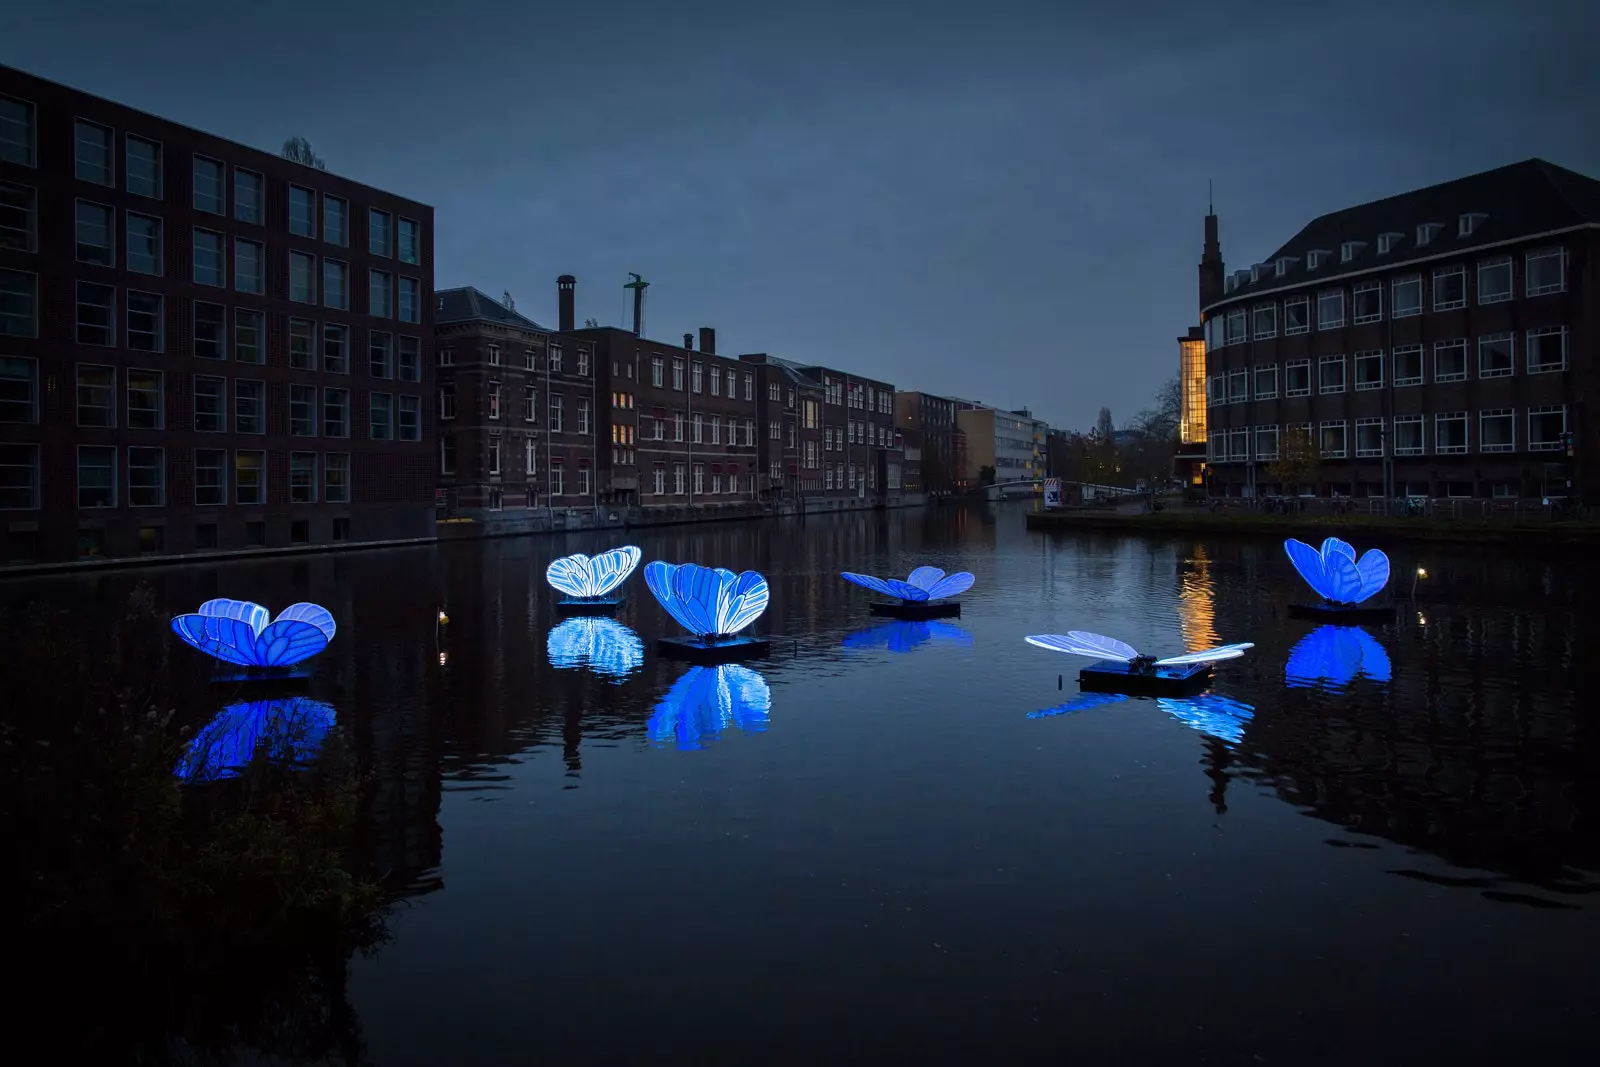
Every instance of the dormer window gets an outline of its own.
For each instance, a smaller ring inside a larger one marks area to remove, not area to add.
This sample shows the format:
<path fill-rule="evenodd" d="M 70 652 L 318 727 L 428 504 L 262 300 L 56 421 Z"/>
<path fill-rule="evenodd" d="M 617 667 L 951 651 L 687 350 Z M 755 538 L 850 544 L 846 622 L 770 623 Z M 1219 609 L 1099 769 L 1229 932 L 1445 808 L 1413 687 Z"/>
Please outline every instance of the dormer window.
<path fill-rule="evenodd" d="M 1225 294 L 1230 293 L 1234 290 L 1237 278 L 1233 275 L 1226 275 L 1224 281 L 1224 288 Z"/>
<path fill-rule="evenodd" d="M 1318 268 L 1323 259 L 1332 254 L 1326 250 L 1315 249 L 1307 252 L 1307 270 L 1314 270 Z"/>
<path fill-rule="evenodd" d="M 1377 254 L 1382 255 L 1391 253 L 1397 242 L 1403 239 L 1404 234 L 1396 232 L 1386 232 L 1378 236 Z"/>
<path fill-rule="evenodd" d="M 1276 259 L 1276 276 L 1281 277 L 1285 277 L 1298 257 L 1283 256 Z"/>
<path fill-rule="evenodd" d="M 1250 269 L 1250 279 L 1253 284 L 1260 281 L 1261 264 L 1253 264 Z"/>
<path fill-rule="evenodd" d="M 1341 248 L 1340 259 L 1341 263 L 1348 263 L 1357 257 L 1364 248 L 1366 243 L 1359 241 L 1350 241 L 1342 243 Z"/>
<path fill-rule="evenodd" d="M 1416 243 L 1419 248 L 1428 245 L 1437 234 L 1443 229 L 1443 225 L 1438 223 L 1425 223 L 1418 226 Z"/>
<path fill-rule="evenodd" d="M 1458 219 L 1458 238 L 1465 238 L 1474 234 L 1483 221 L 1487 218 L 1487 214 L 1474 212 L 1461 214 Z"/>

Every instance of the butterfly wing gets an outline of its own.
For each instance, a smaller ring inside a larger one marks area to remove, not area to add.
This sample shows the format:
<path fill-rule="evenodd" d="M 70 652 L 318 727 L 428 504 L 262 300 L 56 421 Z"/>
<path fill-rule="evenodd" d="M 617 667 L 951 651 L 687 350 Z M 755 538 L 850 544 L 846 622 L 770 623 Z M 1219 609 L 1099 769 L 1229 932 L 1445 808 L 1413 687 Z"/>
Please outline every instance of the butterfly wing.
<path fill-rule="evenodd" d="M 317 625 L 296 619 L 275 621 L 257 636 L 254 644 L 253 665 L 277 668 L 292 666 L 322 651 L 329 643 L 327 635 Z"/>
<path fill-rule="evenodd" d="M 594 592 L 595 582 L 591 559 L 585 554 L 573 554 L 553 560 L 547 568 L 546 579 L 551 586 L 570 597 L 582 599 L 598 595 Z"/>
<path fill-rule="evenodd" d="M 1286 553 L 1298 573 L 1319 596 L 1329 599 L 1331 586 L 1327 578 L 1323 555 L 1309 545 L 1295 539 L 1287 539 L 1284 543 Z"/>
<path fill-rule="evenodd" d="M 288 606 L 278 615 L 276 621 L 295 620 L 306 622 L 322 630 L 330 643 L 336 632 L 336 624 L 331 612 L 317 604 L 306 602 L 299 602 Z"/>
<path fill-rule="evenodd" d="M 242 666 L 255 665 L 254 650 L 257 635 L 249 622 L 237 617 L 194 614 L 177 616 L 171 621 L 174 632 L 189 645 L 222 661 Z"/>
<path fill-rule="evenodd" d="M 930 566 L 921 566 L 916 568 L 908 575 L 907 582 L 912 586 L 926 592 L 931 590 L 944 576 L 942 569 Z"/>
<path fill-rule="evenodd" d="M 888 581 L 872 576 L 850 572 L 842 572 L 841 577 L 845 580 L 874 592 L 891 597 L 899 597 L 902 595 L 890 586 Z M 896 581 L 895 585 L 904 585 Z"/>
<path fill-rule="evenodd" d="M 1225 645 L 1157 660 L 1155 666 L 1172 666 L 1216 662 L 1241 657 L 1246 650 L 1253 648 L 1255 644 L 1247 642 Z"/>
<path fill-rule="evenodd" d="M 218 598 L 207 601 L 200 606 L 198 614 L 205 616 L 238 620 L 246 623 L 257 634 L 270 622 L 270 614 L 267 608 L 254 602 Z"/>
<path fill-rule="evenodd" d="M 975 582 L 974 576 L 968 572 L 957 572 L 944 577 L 927 589 L 928 599 L 935 600 L 955 596 L 968 590 Z"/>
<path fill-rule="evenodd" d="M 681 615 L 676 615 L 691 633 L 700 636 L 722 632 L 717 629 L 718 606 L 725 582 L 724 575 L 731 581 L 732 575 L 725 570 L 708 568 L 693 564 L 679 565 L 673 577 L 673 594 Z"/>
<path fill-rule="evenodd" d="M 1138 657 L 1137 650 L 1123 642 L 1103 635 L 1082 631 L 1071 631 L 1064 635 L 1043 634 L 1026 636 L 1025 640 L 1030 644 L 1053 651 L 1099 659 L 1130 661 Z"/>
<path fill-rule="evenodd" d="M 641 550 L 635 546 L 624 546 L 599 554 L 590 560 L 593 591 L 590 596 L 605 596 L 622 584 L 637 566 L 642 555 Z"/>
<path fill-rule="evenodd" d="M 1391 574 L 1390 562 L 1384 551 L 1372 549 L 1366 552 L 1355 565 L 1358 583 L 1357 602 L 1365 601 L 1378 593 L 1386 586 Z"/>
<path fill-rule="evenodd" d="M 753 571 L 744 571 L 738 575 L 731 584 L 725 583 L 718 601 L 716 620 L 717 626 L 716 633 L 731 634 L 743 629 L 755 621 L 767 608 L 770 595 L 768 584 L 763 576 Z"/>

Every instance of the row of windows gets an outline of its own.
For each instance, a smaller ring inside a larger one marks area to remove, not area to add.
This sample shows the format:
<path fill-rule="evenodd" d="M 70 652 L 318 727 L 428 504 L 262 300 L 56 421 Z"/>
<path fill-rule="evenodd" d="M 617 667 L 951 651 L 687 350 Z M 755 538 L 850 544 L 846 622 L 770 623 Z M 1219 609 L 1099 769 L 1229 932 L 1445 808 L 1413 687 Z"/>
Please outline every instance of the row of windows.
<path fill-rule="evenodd" d="M 703 362 L 695 361 L 689 368 L 689 388 L 692 393 L 699 394 L 705 392 L 706 380 L 709 376 L 709 395 L 737 399 L 739 372 L 732 369 L 724 369 L 713 365 L 707 376 Z M 671 389 L 682 392 L 685 387 L 685 358 L 676 356 L 671 358 Z M 659 355 L 651 358 L 651 385 L 656 388 L 665 388 L 666 366 L 664 358 Z M 750 401 L 755 400 L 754 372 L 743 372 L 743 400 Z"/>
<path fill-rule="evenodd" d="M 1206 324 L 1208 349 L 1277 337 L 1309 333 L 1313 326 L 1311 296 L 1294 296 L 1282 301 L 1229 309 L 1225 315 L 1213 316 Z M 1335 288 L 1321 291 L 1315 295 L 1315 327 L 1321 331 L 1381 321 L 1384 317 L 1384 281 L 1357 282 L 1351 289 Z M 1545 248 L 1525 254 L 1523 295 L 1531 297 L 1563 292 L 1567 289 L 1567 251 L 1563 248 Z M 1514 296 L 1512 256 L 1502 256 L 1478 262 L 1476 269 L 1476 303 L 1481 306 L 1510 301 Z M 1469 305 L 1468 267 L 1458 264 L 1432 271 L 1432 311 L 1449 311 Z M 1421 273 L 1395 278 L 1388 282 L 1391 318 L 1399 319 L 1424 313 L 1424 279 Z"/>
<path fill-rule="evenodd" d="M 123 330 L 119 337 L 117 294 L 113 286 L 81 281 L 76 284 L 75 340 L 78 345 L 115 348 L 120 340 L 127 350 L 161 355 L 166 349 L 166 308 L 163 294 L 125 290 L 123 308 Z M 196 358 L 264 365 L 269 339 L 268 318 L 259 310 L 234 306 L 230 331 L 229 309 L 223 305 L 194 300 L 191 312 L 192 353 Z M 348 374 L 351 370 L 351 331 L 347 325 L 291 317 L 287 320 L 289 364 L 292 369 Z M 371 378 L 421 381 L 421 338 L 374 330 L 368 332 L 367 370 Z M 5 332 L 5 272 L 0 272 L 0 335 Z"/>
<path fill-rule="evenodd" d="M 553 343 L 547 346 L 547 373 L 565 374 L 564 350 L 561 345 Z M 575 374 L 586 378 L 591 372 L 591 351 L 585 346 L 579 345 L 576 350 Z M 452 346 L 441 346 L 437 351 L 437 362 L 440 367 L 455 365 L 455 352 Z M 527 346 L 523 351 L 524 369 L 531 371 L 538 371 L 537 361 L 539 349 Z M 503 362 L 501 345 L 487 345 L 487 361 L 490 366 L 508 365 Z"/>
<path fill-rule="evenodd" d="M 123 371 L 120 391 L 116 367 L 78 363 L 75 369 L 75 423 L 81 427 L 163 431 L 168 426 L 166 371 L 131 367 Z M 198 433 L 221 433 L 232 432 L 243 434 L 266 434 L 268 422 L 267 385 L 262 381 L 195 374 L 192 381 L 192 427 Z M 325 387 L 319 392 L 317 386 L 295 383 L 288 386 L 288 428 L 291 436 L 314 437 L 320 435 L 331 438 L 350 438 L 351 392 L 345 388 Z M 0 355 L 0 423 L 37 424 L 40 392 L 36 360 Z M 368 394 L 367 435 L 370 440 L 420 441 L 423 409 L 420 396 L 373 392 Z"/>
<path fill-rule="evenodd" d="M 1246 270 L 1236 271 L 1225 280 L 1225 291 L 1230 292 L 1244 284 L 1247 277 L 1250 283 L 1259 282 L 1268 263 L 1258 263 Z M 1458 215 L 1457 238 L 1471 237 L 1488 216 L 1480 212 L 1471 212 Z M 1444 224 L 1431 222 L 1417 225 L 1415 233 L 1415 248 L 1427 247 L 1444 228 Z M 1387 255 L 1396 249 L 1406 236 L 1403 232 L 1389 231 L 1377 235 L 1377 255 Z M 1353 262 L 1367 246 L 1367 242 L 1359 240 L 1342 242 L 1340 249 L 1340 264 Z M 1331 250 L 1313 249 L 1306 253 L 1307 271 L 1314 271 L 1332 254 Z M 1273 264 L 1276 277 L 1285 277 L 1300 257 L 1284 255 L 1277 258 Z"/>
<path fill-rule="evenodd" d="M 724 417 L 716 415 L 707 416 L 697 413 L 687 417 L 681 412 L 675 412 L 671 419 L 657 417 L 641 416 L 640 440 L 684 442 L 687 423 L 690 443 L 752 447 L 756 446 L 756 426 L 753 419 L 746 418 L 741 421 L 733 417 L 726 418 L 726 442 L 723 441 Z"/>
<path fill-rule="evenodd" d="M 116 189 L 115 129 L 83 119 L 74 119 L 74 175 L 79 180 Z M 161 142 L 125 132 L 123 156 L 124 187 L 128 193 L 157 201 L 164 200 L 165 150 Z M 31 102 L 0 95 L 0 159 L 30 167 L 37 166 L 36 110 Z M 402 263 L 420 263 L 420 222 L 374 208 L 368 210 L 368 250 L 373 255 L 398 258 Z M 228 166 L 222 161 L 197 153 L 192 155 L 192 206 L 195 211 L 223 216 L 228 214 Z M 258 171 L 232 166 L 233 219 L 258 226 L 265 223 L 265 176 Z M 318 235 L 315 189 L 290 184 L 287 203 L 290 231 L 298 235 L 315 239 Z M 322 193 L 322 240 L 346 248 L 349 243 L 350 203 L 344 198 Z"/>
<path fill-rule="evenodd" d="M 1278 363 L 1236 369 L 1207 378 L 1207 405 L 1212 407 L 1255 400 L 1268 400 L 1283 397 L 1311 396 L 1313 390 L 1322 395 L 1343 393 L 1352 386 L 1357 391 L 1423 385 L 1427 374 L 1427 359 L 1423 345 L 1397 346 L 1387 353 L 1387 377 L 1385 349 L 1319 357 L 1314 372 L 1312 359 L 1285 361 L 1280 372 Z M 1522 356 L 1524 374 L 1558 373 L 1567 369 L 1567 332 L 1565 327 L 1546 327 L 1527 330 Z M 1518 357 L 1515 333 L 1500 333 L 1477 338 L 1476 377 L 1483 380 L 1515 375 Z M 1472 361 L 1467 338 L 1433 342 L 1431 380 L 1436 384 L 1466 381 Z M 1348 367 L 1353 367 L 1353 381 L 1346 376 Z"/>
<path fill-rule="evenodd" d="M 77 508 L 104 509 L 120 506 L 161 508 L 167 504 L 168 458 L 163 447 L 79 445 L 76 451 Z M 259 505 L 267 502 L 267 452 L 255 450 L 194 449 L 194 506 Z M 287 500 L 292 503 L 349 503 L 351 494 L 351 466 L 349 453 L 289 452 Z M 40 445 L 0 443 L 0 510 L 37 510 L 41 504 Z"/>
<path fill-rule="evenodd" d="M 118 265 L 116 210 L 111 206 L 80 199 L 75 202 L 75 259 L 82 263 L 115 269 Z M 160 277 L 165 274 L 165 232 L 162 218 L 124 210 L 122 265 L 128 272 Z M 396 317 L 405 322 L 420 322 L 420 279 L 369 268 L 367 312 L 376 317 Z M 35 215 L 32 189 L 0 182 L 0 246 L 32 251 L 35 245 Z M 191 280 L 198 285 L 227 288 L 229 240 L 223 232 L 197 227 L 192 229 Z M 233 288 L 240 293 L 264 294 L 268 248 L 262 242 L 235 235 L 231 247 Z M 351 311 L 350 266 L 342 260 L 323 258 L 321 272 L 322 303 L 331 308 Z M 305 303 L 317 303 L 317 257 L 312 253 L 289 251 L 290 299 Z"/>
<path fill-rule="evenodd" d="M 1288 425 L 1281 428 L 1282 435 L 1294 432 L 1313 445 L 1319 459 L 1400 457 L 1430 455 L 1427 433 L 1428 419 L 1425 415 L 1404 415 L 1388 420 L 1382 417 L 1356 419 L 1353 425 L 1343 420 Z M 1477 413 L 1476 451 L 1483 454 L 1518 452 L 1556 452 L 1566 448 L 1567 410 L 1562 404 L 1526 408 L 1520 430 L 1517 409 L 1483 409 Z M 1215 431 L 1207 440 L 1208 459 L 1216 463 L 1278 460 L 1280 453 L 1280 428 L 1274 424 Z M 1467 454 L 1471 449 L 1472 414 L 1463 411 L 1434 414 L 1431 453 L 1438 456 Z"/>
<path fill-rule="evenodd" d="M 823 375 L 824 402 L 893 416 L 893 391 L 874 387 L 863 383 L 847 383 L 842 379 Z"/>

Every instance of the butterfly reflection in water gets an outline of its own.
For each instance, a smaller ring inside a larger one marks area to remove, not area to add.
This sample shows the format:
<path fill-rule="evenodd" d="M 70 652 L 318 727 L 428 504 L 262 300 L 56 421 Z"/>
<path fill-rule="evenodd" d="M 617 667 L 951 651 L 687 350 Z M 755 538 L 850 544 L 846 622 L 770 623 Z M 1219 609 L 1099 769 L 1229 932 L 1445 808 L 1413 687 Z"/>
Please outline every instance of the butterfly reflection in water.
<path fill-rule="evenodd" d="M 682 675 L 657 705 L 647 724 L 647 735 L 656 744 L 674 743 L 681 750 L 701 749 L 703 740 L 713 740 L 730 726 L 749 732 L 761 732 L 767 728 L 771 705 L 770 689 L 761 674 L 746 667 L 731 664 L 712 667 L 694 666 Z"/>
<path fill-rule="evenodd" d="M 1157 707 L 1188 727 L 1231 746 L 1241 742 L 1246 724 L 1253 718 L 1254 710 L 1252 706 L 1232 698 L 1212 693 L 1185 698 L 1162 697 L 1153 699 Z M 1085 693 L 1060 705 L 1029 713 L 1029 718 L 1053 717 L 1143 698 L 1137 698 L 1108 693 Z"/>

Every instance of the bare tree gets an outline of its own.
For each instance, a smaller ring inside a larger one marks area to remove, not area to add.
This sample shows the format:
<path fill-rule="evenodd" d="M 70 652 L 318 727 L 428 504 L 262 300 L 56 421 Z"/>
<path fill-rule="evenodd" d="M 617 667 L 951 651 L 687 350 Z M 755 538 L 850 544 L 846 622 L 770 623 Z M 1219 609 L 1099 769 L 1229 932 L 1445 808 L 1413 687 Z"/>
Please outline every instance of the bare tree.
<path fill-rule="evenodd" d="M 1286 495 L 1294 495 L 1298 486 L 1315 481 L 1321 461 L 1320 449 L 1309 433 L 1297 427 L 1284 430 L 1280 436 L 1278 458 L 1269 465 L 1267 474 L 1281 485 L 1281 491 Z"/>
<path fill-rule="evenodd" d="M 1114 441 L 1115 435 L 1114 424 L 1111 413 L 1108 407 L 1102 407 L 1099 412 L 1096 425 L 1096 431 L 1101 440 L 1108 442 Z"/>
<path fill-rule="evenodd" d="M 327 169 L 323 160 L 315 154 L 309 141 L 303 137 L 294 136 L 284 142 L 281 151 L 282 157 L 323 171 Z"/>

